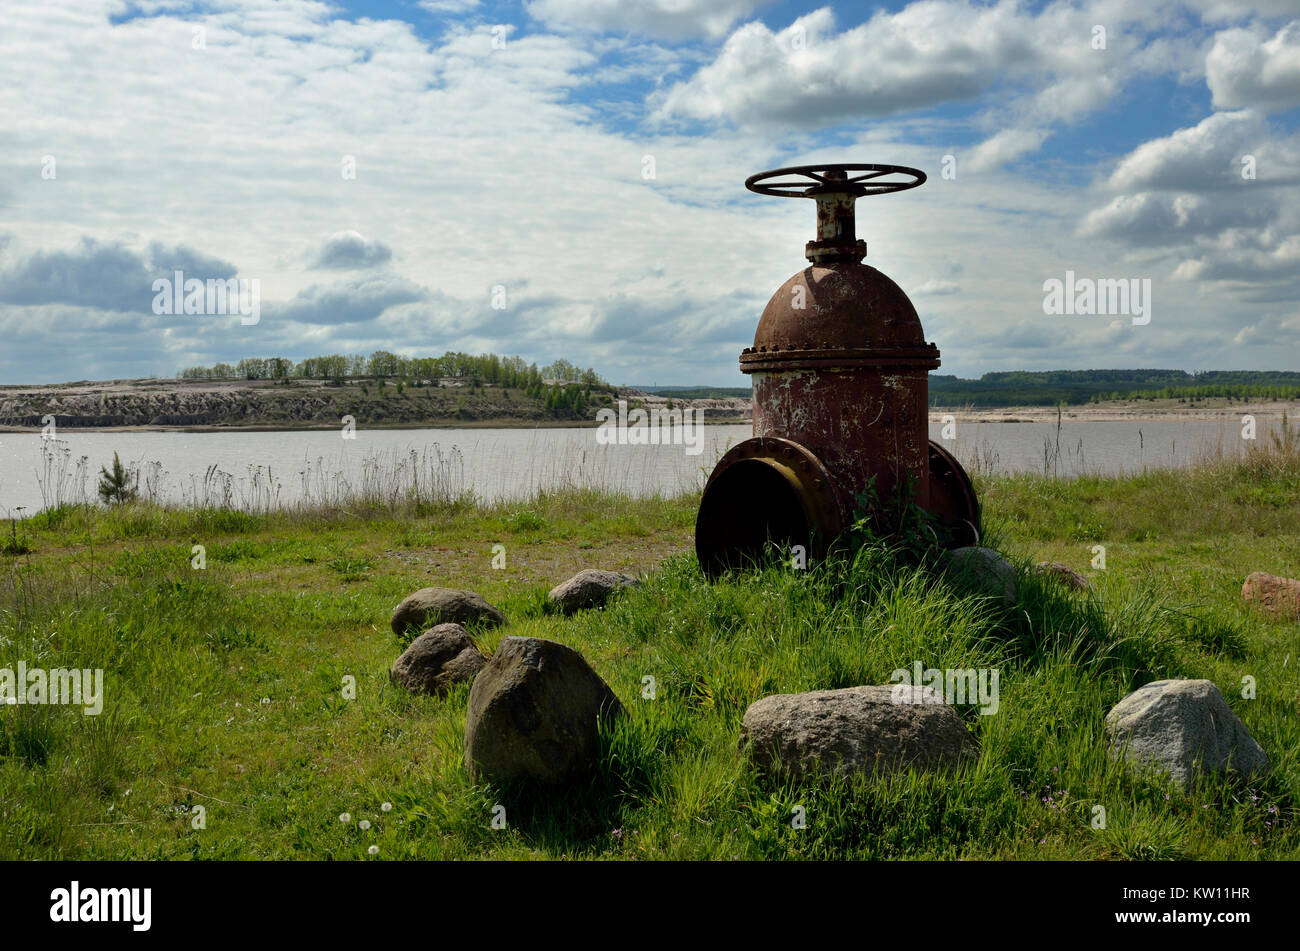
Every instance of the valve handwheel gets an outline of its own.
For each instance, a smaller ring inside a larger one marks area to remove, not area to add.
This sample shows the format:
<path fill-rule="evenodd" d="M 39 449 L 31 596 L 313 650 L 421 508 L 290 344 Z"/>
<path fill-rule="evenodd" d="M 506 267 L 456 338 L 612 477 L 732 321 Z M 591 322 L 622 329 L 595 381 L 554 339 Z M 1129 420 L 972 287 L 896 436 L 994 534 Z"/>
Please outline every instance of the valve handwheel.
<path fill-rule="evenodd" d="M 923 171 L 912 167 L 878 164 L 835 164 L 788 167 L 758 173 L 745 180 L 745 188 L 760 194 L 781 197 L 814 197 L 825 194 L 850 194 L 860 197 L 907 190 L 923 184 L 928 178 Z M 804 181 L 768 181 L 788 176 L 801 177 Z M 904 180 L 880 180 L 894 175 L 905 176 Z"/>
<path fill-rule="evenodd" d="M 860 262 L 867 252 L 866 244 L 856 237 L 854 205 L 858 198 L 916 188 L 927 180 L 922 170 L 903 166 L 876 164 L 833 164 L 790 167 L 763 172 L 749 177 L 745 183 L 747 189 L 763 195 L 815 199 L 817 207 L 817 238 L 806 245 L 805 256 L 815 264 L 830 264 L 843 261 Z"/>

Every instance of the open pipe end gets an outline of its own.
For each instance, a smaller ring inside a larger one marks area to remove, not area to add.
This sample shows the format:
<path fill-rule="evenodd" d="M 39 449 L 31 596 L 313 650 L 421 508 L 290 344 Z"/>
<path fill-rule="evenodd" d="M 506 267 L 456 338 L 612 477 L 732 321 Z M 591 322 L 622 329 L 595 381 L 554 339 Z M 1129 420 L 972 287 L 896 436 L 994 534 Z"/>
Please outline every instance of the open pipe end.
<path fill-rule="evenodd" d="M 696 521 L 695 549 L 704 574 L 712 580 L 727 572 L 753 568 L 775 550 L 802 546 L 809 563 L 823 558 L 847 525 L 834 485 L 824 465 L 810 450 L 791 440 L 773 437 L 756 437 L 740 443 L 722 457 L 706 484 Z M 929 445 L 929 509 L 944 530 L 941 534 L 947 548 L 980 544 L 980 509 L 969 477 L 956 458 L 932 440 Z"/>
<path fill-rule="evenodd" d="M 844 527 L 844 519 L 829 476 L 824 466 L 809 450 L 789 440 L 761 436 L 736 445 L 717 464 L 705 488 L 696 522 L 696 553 L 704 573 L 712 579 L 729 570 L 742 570 L 754 566 L 773 549 L 801 546 L 809 561 L 821 558 Z"/>

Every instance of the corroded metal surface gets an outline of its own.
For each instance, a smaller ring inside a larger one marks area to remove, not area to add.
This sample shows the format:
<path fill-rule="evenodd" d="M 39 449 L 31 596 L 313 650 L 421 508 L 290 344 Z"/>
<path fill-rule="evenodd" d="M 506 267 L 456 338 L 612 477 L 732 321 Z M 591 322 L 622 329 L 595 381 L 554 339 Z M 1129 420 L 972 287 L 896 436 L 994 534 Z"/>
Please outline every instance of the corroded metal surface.
<path fill-rule="evenodd" d="M 851 510 L 856 496 L 874 479 L 874 488 L 881 499 L 890 498 L 910 473 L 916 479 L 914 501 L 924 506 L 928 500 L 929 458 L 927 423 L 928 380 L 924 370 L 859 367 L 844 369 L 808 369 L 754 374 L 754 435 L 786 438 L 807 447 L 822 459 L 830 471 L 842 504 Z"/>
<path fill-rule="evenodd" d="M 860 494 L 872 489 L 880 502 L 888 502 L 906 488 L 914 502 L 934 512 L 945 525 L 955 525 L 962 540 L 978 532 L 978 508 L 966 474 L 952 456 L 928 440 L 928 372 L 940 365 L 938 348 L 925 340 L 919 317 L 907 295 L 888 276 L 861 262 L 867 247 L 856 235 L 853 207 L 856 198 L 914 187 L 925 181 L 924 173 L 896 165 L 799 166 L 751 176 L 745 186 L 762 194 L 813 198 L 818 208 L 818 237 L 805 248 L 811 264 L 788 279 L 764 307 L 752 346 L 741 353 L 739 369 L 753 377 L 754 437 L 723 456 L 706 486 L 697 523 L 697 553 L 710 574 L 763 546 L 763 533 L 787 544 L 800 533 L 845 523 Z M 827 485 L 816 493 L 792 458 L 819 467 Z M 824 553 L 824 543 L 809 550 Z"/>
<path fill-rule="evenodd" d="M 874 267 L 855 261 L 841 261 L 828 266 L 808 266 L 790 277 L 772 296 L 761 315 L 752 347 L 741 354 L 742 368 L 768 359 L 796 359 L 789 351 L 816 350 L 887 350 L 900 352 L 878 356 L 923 356 L 937 367 L 939 352 L 925 340 L 921 322 L 910 300 L 897 284 Z"/>
<path fill-rule="evenodd" d="M 779 197 L 813 198 L 817 203 L 818 234 L 816 239 L 807 243 L 804 256 L 814 263 L 829 263 L 840 260 L 860 261 L 867 253 L 866 244 L 856 237 L 854 205 L 857 198 L 905 190 L 919 186 L 926 181 L 926 174 L 918 169 L 902 166 L 871 164 L 843 164 L 830 166 L 795 166 L 759 173 L 746 179 L 746 188 L 757 193 Z"/>
<path fill-rule="evenodd" d="M 807 558 L 820 558 L 845 526 L 845 514 L 830 471 L 807 447 L 783 438 L 759 436 L 735 445 L 721 458 L 707 482 L 697 519 L 695 540 L 698 561 L 711 578 L 728 569 L 746 568 L 760 557 L 769 544 L 804 546 Z"/>
<path fill-rule="evenodd" d="M 929 443 L 930 455 L 930 496 L 927 508 L 947 530 L 953 548 L 979 544 L 982 529 L 980 507 L 970 478 L 956 458 L 935 441 Z"/>

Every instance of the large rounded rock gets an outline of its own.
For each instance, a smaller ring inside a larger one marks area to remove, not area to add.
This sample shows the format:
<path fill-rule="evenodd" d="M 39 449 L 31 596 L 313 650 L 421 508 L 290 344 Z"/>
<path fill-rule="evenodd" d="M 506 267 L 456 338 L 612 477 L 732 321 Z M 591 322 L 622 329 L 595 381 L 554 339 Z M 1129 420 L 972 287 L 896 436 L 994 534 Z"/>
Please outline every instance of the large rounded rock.
<path fill-rule="evenodd" d="M 469 624 L 475 622 L 484 622 L 488 627 L 505 623 L 505 615 L 474 592 L 429 586 L 408 596 L 395 608 L 391 621 L 392 630 L 400 635 L 413 628 L 421 629 L 446 623 Z"/>
<path fill-rule="evenodd" d="M 1267 613 L 1275 616 L 1287 618 L 1300 618 L 1300 580 L 1277 576 L 1261 572 L 1252 572 L 1245 580 L 1242 591 L 1244 599 L 1257 605 Z"/>
<path fill-rule="evenodd" d="M 915 768 L 919 770 L 955 766 L 977 755 L 977 744 L 954 709 L 931 687 L 894 684 L 768 696 L 750 705 L 743 717 L 741 742 L 751 744 L 754 761 L 766 771 L 786 770 L 795 775 L 883 771 Z"/>
<path fill-rule="evenodd" d="M 1054 581 L 1069 589 L 1080 591 L 1091 591 L 1093 587 L 1088 578 L 1066 565 L 1058 562 L 1041 562 L 1034 565 L 1032 570 L 1036 574 Z"/>
<path fill-rule="evenodd" d="M 576 650 L 555 642 L 533 638 L 507 637 L 474 681 L 470 694 L 466 719 L 465 764 L 472 777 L 499 780 L 529 780 L 553 785 L 590 771 L 599 753 L 598 720 L 607 721 L 624 713 L 618 698 Z"/>
<path fill-rule="evenodd" d="M 585 569 L 551 590 L 547 599 L 566 614 L 603 605 L 615 593 L 623 588 L 639 585 L 639 580 L 619 572 L 597 569 Z"/>
<path fill-rule="evenodd" d="M 978 592 L 1000 600 L 1008 606 L 1015 605 L 1017 593 L 1015 568 L 996 550 L 985 547 L 966 547 L 951 550 L 945 569 L 946 573 L 960 584 Z"/>
<path fill-rule="evenodd" d="M 1208 680 L 1164 680 L 1150 683 L 1127 695 L 1106 715 L 1105 722 L 1113 757 L 1125 756 L 1129 761 L 1166 771 L 1185 788 L 1199 771 L 1214 772 L 1233 770 L 1245 775 L 1268 770 L 1267 756 L 1226 702 L 1215 684 Z"/>
<path fill-rule="evenodd" d="M 460 624 L 447 623 L 439 625 L 415 638 L 391 668 L 390 679 L 394 684 L 415 692 L 442 696 L 455 684 L 472 680 L 488 661 Z"/>

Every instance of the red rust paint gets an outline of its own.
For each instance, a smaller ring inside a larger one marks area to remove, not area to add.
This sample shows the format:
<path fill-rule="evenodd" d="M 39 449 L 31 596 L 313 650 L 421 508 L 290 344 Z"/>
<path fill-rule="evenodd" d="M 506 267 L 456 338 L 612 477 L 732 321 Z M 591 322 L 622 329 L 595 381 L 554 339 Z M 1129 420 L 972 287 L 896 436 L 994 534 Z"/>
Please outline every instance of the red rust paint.
<path fill-rule="evenodd" d="M 939 350 L 925 341 L 919 317 L 905 293 L 881 271 L 852 259 L 807 267 L 789 279 L 771 298 L 760 319 L 753 346 L 740 355 L 741 370 L 753 377 L 754 435 L 787 438 L 810 448 L 831 471 L 844 504 L 851 510 L 854 498 L 874 476 L 880 498 L 889 497 L 910 473 L 915 479 L 916 501 L 923 506 L 928 499 L 929 470 L 928 423 L 928 371 L 939 366 Z"/>
<path fill-rule="evenodd" d="M 977 538 L 978 514 L 969 480 L 957 461 L 928 439 L 928 372 L 940 365 L 938 348 L 926 341 L 917 311 L 901 288 L 882 272 L 861 262 L 867 246 L 855 236 L 852 201 L 861 194 L 838 192 L 847 169 L 889 168 L 884 166 L 840 166 L 812 175 L 821 182 L 806 195 L 818 200 L 818 238 L 805 248 L 810 265 L 791 277 L 774 294 L 761 315 L 753 344 L 740 355 L 740 369 L 753 379 L 753 437 L 722 458 L 708 482 L 697 523 L 697 554 L 710 575 L 730 565 L 728 548 L 739 537 L 725 521 L 740 517 L 735 503 L 725 507 L 709 492 L 743 493 L 743 481 L 727 470 L 741 464 L 779 496 L 771 503 L 819 513 L 819 532 L 827 525 L 845 526 L 859 494 L 873 484 L 880 500 L 888 500 L 911 479 L 914 501 L 952 523 L 967 522 Z M 797 451 L 806 471 L 811 467 L 830 480 L 836 511 L 830 513 L 824 487 L 816 490 L 772 448 Z M 787 543 L 798 534 L 799 519 L 764 511 L 761 498 L 749 503 L 753 520 L 782 529 Z M 931 460 L 937 464 L 937 482 L 931 486 Z"/>

